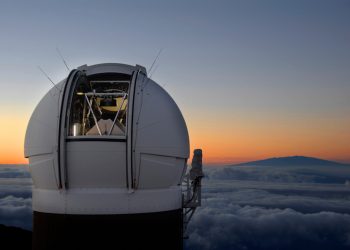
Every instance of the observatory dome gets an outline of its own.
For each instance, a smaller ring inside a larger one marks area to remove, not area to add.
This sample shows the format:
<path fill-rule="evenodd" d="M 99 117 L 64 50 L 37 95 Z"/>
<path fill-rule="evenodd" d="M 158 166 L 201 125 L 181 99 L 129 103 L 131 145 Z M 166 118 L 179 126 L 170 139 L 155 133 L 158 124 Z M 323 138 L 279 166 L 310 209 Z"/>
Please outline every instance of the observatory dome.
<path fill-rule="evenodd" d="M 164 89 L 147 76 L 145 68 L 139 65 L 133 66 L 122 64 L 109 63 L 89 66 L 85 65 L 71 71 L 67 78 L 56 85 L 44 96 L 35 109 L 29 121 L 25 139 L 25 155 L 29 160 L 29 166 L 33 181 L 33 210 L 42 213 L 67 214 L 122 214 L 149 213 L 182 209 L 181 184 L 189 154 L 189 140 L 186 125 L 178 106 Z"/>

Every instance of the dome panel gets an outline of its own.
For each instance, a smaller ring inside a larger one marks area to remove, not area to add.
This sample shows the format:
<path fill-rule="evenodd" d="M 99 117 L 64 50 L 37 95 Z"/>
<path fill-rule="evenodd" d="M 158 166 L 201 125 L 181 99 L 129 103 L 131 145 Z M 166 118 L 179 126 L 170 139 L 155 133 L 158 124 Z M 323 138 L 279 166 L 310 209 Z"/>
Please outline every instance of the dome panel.
<path fill-rule="evenodd" d="M 172 156 L 182 158 L 189 158 L 189 140 L 187 128 L 183 117 L 178 107 L 168 93 L 156 83 L 150 79 L 145 81 L 145 87 L 143 88 L 142 84 L 138 85 L 135 94 L 135 98 L 139 97 L 139 102 L 135 106 L 135 115 L 134 119 L 136 131 L 135 132 L 136 136 L 135 149 L 140 152 L 154 153 L 159 155 Z"/>
<path fill-rule="evenodd" d="M 65 83 L 65 80 L 63 80 L 49 91 L 42 99 L 38 104 L 35 109 L 32 115 L 28 124 L 26 133 L 25 138 L 25 157 L 44 154 L 52 153 L 56 150 L 58 143 L 58 118 L 59 114 L 61 93 L 60 89 L 62 89 Z"/>

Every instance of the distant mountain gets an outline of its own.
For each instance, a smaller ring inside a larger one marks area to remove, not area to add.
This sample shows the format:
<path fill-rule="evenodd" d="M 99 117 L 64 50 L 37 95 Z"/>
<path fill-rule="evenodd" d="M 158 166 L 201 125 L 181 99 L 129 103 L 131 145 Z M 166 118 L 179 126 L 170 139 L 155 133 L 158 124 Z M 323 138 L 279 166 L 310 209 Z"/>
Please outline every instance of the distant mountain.
<path fill-rule="evenodd" d="M 287 157 L 284 157 L 270 158 L 262 160 L 248 162 L 232 165 L 233 166 L 349 166 L 349 165 L 336 162 L 332 161 L 325 160 L 317 158 L 301 156 L 291 156 Z"/>

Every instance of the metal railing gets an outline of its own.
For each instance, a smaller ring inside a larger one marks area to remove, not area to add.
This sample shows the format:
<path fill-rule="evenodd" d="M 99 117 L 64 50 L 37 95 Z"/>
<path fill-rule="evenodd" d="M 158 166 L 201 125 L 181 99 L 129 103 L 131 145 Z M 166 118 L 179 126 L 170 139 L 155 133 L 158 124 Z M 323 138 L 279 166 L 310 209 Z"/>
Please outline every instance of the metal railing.
<path fill-rule="evenodd" d="M 192 161 L 192 167 L 189 172 L 185 176 L 182 184 L 183 190 L 183 230 L 184 238 L 188 238 L 186 234 L 187 227 L 193 215 L 197 208 L 197 207 L 201 206 L 201 182 L 203 177 L 202 162 L 202 149 L 195 149 Z"/>

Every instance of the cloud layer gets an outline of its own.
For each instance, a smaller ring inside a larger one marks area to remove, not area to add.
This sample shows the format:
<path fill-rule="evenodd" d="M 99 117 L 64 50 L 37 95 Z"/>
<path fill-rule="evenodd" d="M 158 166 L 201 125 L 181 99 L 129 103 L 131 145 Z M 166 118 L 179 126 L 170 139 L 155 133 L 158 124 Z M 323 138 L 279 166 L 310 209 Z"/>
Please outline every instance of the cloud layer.
<path fill-rule="evenodd" d="M 17 167 L 10 166 L 6 167 L 0 167 L 0 223 L 9 226 L 14 226 L 26 229 L 31 230 L 32 226 L 32 183 L 29 172 L 23 167 Z"/>
<path fill-rule="evenodd" d="M 350 248 L 350 188 L 342 183 L 319 183 L 312 181 L 306 181 L 299 176 L 295 178 L 285 177 L 291 174 L 290 169 L 281 170 L 271 169 L 260 170 L 252 169 L 240 169 L 232 174 L 232 170 L 227 176 L 227 170 L 219 169 L 209 171 L 209 177 L 203 181 L 203 198 L 202 207 L 198 209 L 189 225 L 187 233 L 189 239 L 185 241 L 185 249 L 207 249 L 264 250 L 277 249 L 292 250 L 321 249 L 344 250 Z M 27 170 L 8 168 L 0 168 L 0 224 L 24 228 L 30 230 L 32 226 L 31 193 L 31 182 Z M 276 176 L 276 170 L 282 178 L 273 178 L 270 176 Z M 314 174 L 319 175 L 320 170 Z M 334 175 L 338 175 L 335 170 Z"/>
<path fill-rule="evenodd" d="M 350 215 L 331 212 L 324 212 L 308 214 L 304 214 L 291 209 L 268 209 L 260 207 L 244 206 L 235 205 L 225 202 L 213 200 L 203 206 L 194 217 L 192 223 L 189 227 L 189 239 L 186 243 L 186 249 L 228 249 L 243 250 L 248 249 L 252 250 L 283 249 L 348 249 L 350 246 Z"/>
<path fill-rule="evenodd" d="M 325 249 L 344 250 L 350 248 L 350 189 L 346 182 L 350 177 L 350 168 L 308 167 L 246 167 L 208 168 L 206 172 L 207 177 L 203 183 L 203 198 L 202 207 L 198 209 L 189 225 L 187 234 L 189 238 L 185 243 L 186 249 L 209 249 L 266 250 L 275 249 L 294 250 Z"/>
<path fill-rule="evenodd" d="M 32 225 L 32 199 L 30 198 L 15 197 L 10 195 L 0 199 L 0 223 L 9 226 L 13 226 L 23 228 L 31 231 Z"/>
<path fill-rule="evenodd" d="M 207 177 L 211 179 L 232 180 L 262 181 L 269 182 L 292 183 L 317 183 L 328 184 L 332 183 L 337 184 L 344 184 L 350 180 L 350 167 L 340 166 L 285 166 L 281 167 L 271 166 L 231 166 L 233 167 L 217 168 L 206 168 Z"/>

